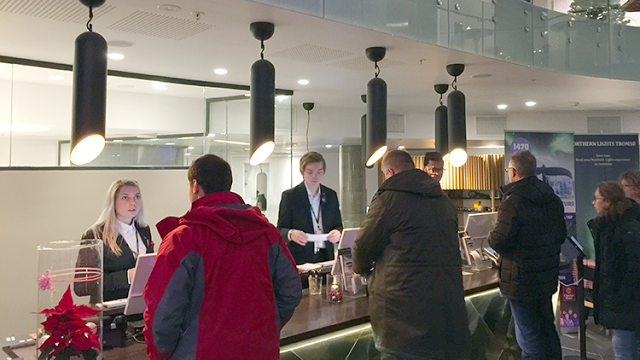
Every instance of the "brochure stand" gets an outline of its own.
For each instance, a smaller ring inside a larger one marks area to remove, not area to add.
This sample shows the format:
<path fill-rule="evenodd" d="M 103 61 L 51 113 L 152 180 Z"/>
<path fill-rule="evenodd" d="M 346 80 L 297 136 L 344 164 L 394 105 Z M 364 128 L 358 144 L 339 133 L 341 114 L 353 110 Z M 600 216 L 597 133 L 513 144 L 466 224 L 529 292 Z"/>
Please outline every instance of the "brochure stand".
<path fill-rule="evenodd" d="M 365 296 L 364 288 L 361 275 L 354 273 L 351 255 L 351 248 L 347 248 L 343 249 L 339 249 L 334 268 L 332 270 L 331 275 L 340 275 L 342 282 L 342 292 L 345 297 L 355 298 Z"/>

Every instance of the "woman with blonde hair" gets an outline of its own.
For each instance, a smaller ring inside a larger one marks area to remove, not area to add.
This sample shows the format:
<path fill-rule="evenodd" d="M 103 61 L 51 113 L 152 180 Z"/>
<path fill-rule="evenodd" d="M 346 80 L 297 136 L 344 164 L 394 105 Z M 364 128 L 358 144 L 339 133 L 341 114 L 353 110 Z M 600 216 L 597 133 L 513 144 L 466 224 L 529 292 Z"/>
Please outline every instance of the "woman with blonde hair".
<path fill-rule="evenodd" d="M 612 330 L 612 344 L 615 360 L 640 360 L 640 256 L 640 223 L 635 217 L 633 207 L 637 206 L 630 198 L 626 197 L 622 187 L 616 181 L 605 181 L 599 183 L 594 196 L 593 205 L 598 215 L 587 223 L 595 240 L 596 264 L 594 283 L 594 318 L 596 322 Z"/>
<path fill-rule="evenodd" d="M 139 185 L 137 181 L 128 179 L 118 179 L 111 184 L 107 192 L 104 209 L 96 222 L 82 235 L 82 239 L 99 239 L 103 241 L 103 265 L 104 273 L 103 300 L 107 301 L 127 297 L 137 258 L 139 254 L 152 253 L 154 249 L 149 226 L 144 222 L 143 204 Z M 91 293 L 82 294 L 77 285 L 76 292 L 80 295 L 88 295 Z"/>

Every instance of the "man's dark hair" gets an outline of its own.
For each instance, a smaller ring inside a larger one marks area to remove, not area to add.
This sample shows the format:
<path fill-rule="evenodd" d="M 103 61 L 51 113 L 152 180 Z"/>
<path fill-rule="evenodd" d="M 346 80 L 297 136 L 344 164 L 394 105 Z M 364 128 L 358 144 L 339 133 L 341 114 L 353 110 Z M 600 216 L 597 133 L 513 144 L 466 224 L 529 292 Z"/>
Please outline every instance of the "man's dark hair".
<path fill-rule="evenodd" d="M 206 154 L 195 160 L 188 169 L 188 178 L 189 182 L 196 180 L 198 184 L 204 191 L 207 195 L 215 192 L 230 191 L 233 179 L 230 165 L 223 159 L 218 156 L 210 154 Z"/>
<path fill-rule="evenodd" d="M 522 178 L 535 175 L 536 167 L 536 158 L 528 151 L 518 151 L 513 153 L 510 161 L 515 169 L 519 177 Z"/>
<path fill-rule="evenodd" d="M 408 170 L 415 169 L 415 164 L 410 154 L 403 150 L 391 150 L 385 154 L 382 160 L 382 164 L 388 168 L 392 169 L 397 173 Z"/>
<path fill-rule="evenodd" d="M 444 162 L 442 153 L 437 152 L 426 152 L 424 156 L 424 166 L 428 165 L 429 161 L 440 162 Z"/>
<path fill-rule="evenodd" d="M 442 158 L 442 154 L 436 151 L 428 151 L 424 156 L 424 167 L 426 168 L 428 164 L 429 166 L 429 161 L 438 162 L 444 163 L 444 160 Z"/>

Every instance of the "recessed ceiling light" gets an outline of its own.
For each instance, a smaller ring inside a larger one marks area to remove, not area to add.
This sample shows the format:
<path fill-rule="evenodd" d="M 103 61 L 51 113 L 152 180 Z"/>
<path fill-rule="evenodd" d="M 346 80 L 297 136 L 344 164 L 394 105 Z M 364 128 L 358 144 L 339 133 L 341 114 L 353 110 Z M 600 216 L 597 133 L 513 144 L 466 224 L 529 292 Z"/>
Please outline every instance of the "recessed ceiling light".
<path fill-rule="evenodd" d="M 166 90 L 168 89 L 166 85 L 160 82 L 158 82 L 154 81 L 153 83 L 152 81 L 152 87 L 157 90 Z"/>
<path fill-rule="evenodd" d="M 300 79 L 299 81 L 298 79 L 298 84 L 303 85 L 307 85 L 309 84 L 309 80 L 304 79 Z"/>
<path fill-rule="evenodd" d="M 181 10 L 181 7 L 180 7 L 176 5 L 168 4 L 158 5 L 158 9 L 171 12 L 176 12 Z"/>
<path fill-rule="evenodd" d="M 218 68 L 219 69 L 215 69 L 214 72 L 215 74 L 222 75 L 227 74 L 228 71 L 226 69 Z"/>
<path fill-rule="evenodd" d="M 536 102 L 532 101 L 529 101 L 525 103 L 526 106 L 531 107 L 536 105 Z"/>
<path fill-rule="evenodd" d="M 64 78 L 63 76 L 59 75 L 53 75 L 49 76 L 49 79 L 54 80 L 63 80 Z"/>
<path fill-rule="evenodd" d="M 206 136 L 209 137 L 215 137 L 215 133 L 210 133 Z"/>
<path fill-rule="evenodd" d="M 116 60 L 120 60 L 124 59 L 124 55 L 119 53 L 109 53 L 108 56 L 109 59 Z"/>
<path fill-rule="evenodd" d="M 185 155 L 187 155 L 187 156 L 192 154 L 188 152 L 186 152 Z"/>
<path fill-rule="evenodd" d="M 149 139 L 149 141 L 157 141 L 161 139 L 156 138 L 152 138 L 154 139 Z"/>
<path fill-rule="evenodd" d="M 123 140 L 121 139 L 114 139 L 113 142 L 123 142 Z"/>
<path fill-rule="evenodd" d="M 193 150 L 195 148 L 193 146 L 189 146 L 188 148 L 189 150 Z"/>
<path fill-rule="evenodd" d="M 250 93 L 246 93 L 245 95 L 244 93 L 244 96 L 249 97 L 252 95 Z"/>
<path fill-rule="evenodd" d="M 325 147 L 328 148 L 332 148 L 332 144 L 326 144 Z"/>
<path fill-rule="evenodd" d="M 133 42 L 118 40 L 113 40 L 115 41 L 110 41 L 107 43 L 109 47 L 131 47 L 135 44 Z"/>
<path fill-rule="evenodd" d="M 507 108 L 508 106 L 505 104 L 500 104 L 496 106 L 498 107 L 497 108 L 502 110 Z"/>
<path fill-rule="evenodd" d="M 404 150 L 405 148 L 405 146 L 400 145 L 399 147 L 398 145 L 398 150 Z"/>
<path fill-rule="evenodd" d="M 469 76 L 472 78 L 487 78 L 492 76 L 492 74 L 486 73 L 482 74 L 478 74 Z"/>
<path fill-rule="evenodd" d="M 168 142 L 168 143 L 165 144 L 167 145 L 174 145 L 176 144 L 172 142 Z"/>
<path fill-rule="evenodd" d="M 220 135 L 226 135 L 226 133 L 225 132 L 221 132 Z"/>

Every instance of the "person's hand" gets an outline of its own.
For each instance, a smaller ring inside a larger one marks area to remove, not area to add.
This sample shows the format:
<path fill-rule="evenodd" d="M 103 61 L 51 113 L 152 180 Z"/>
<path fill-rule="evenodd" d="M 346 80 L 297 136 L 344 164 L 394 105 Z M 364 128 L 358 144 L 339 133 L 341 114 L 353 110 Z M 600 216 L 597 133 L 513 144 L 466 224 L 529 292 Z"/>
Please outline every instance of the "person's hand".
<path fill-rule="evenodd" d="M 298 244 L 302 246 L 305 246 L 308 241 L 308 237 L 307 234 L 300 230 L 292 230 L 291 233 L 291 240 Z"/>
<path fill-rule="evenodd" d="M 133 280 L 134 270 L 135 272 L 135 267 L 133 268 L 128 269 L 127 273 L 129 284 Z"/>
<path fill-rule="evenodd" d="M 340 239 L 341 233 L 341 232 L 335 229 L 329 232 L 327 239 L 329 241 L 332 243 L 338 243 Z"/>

